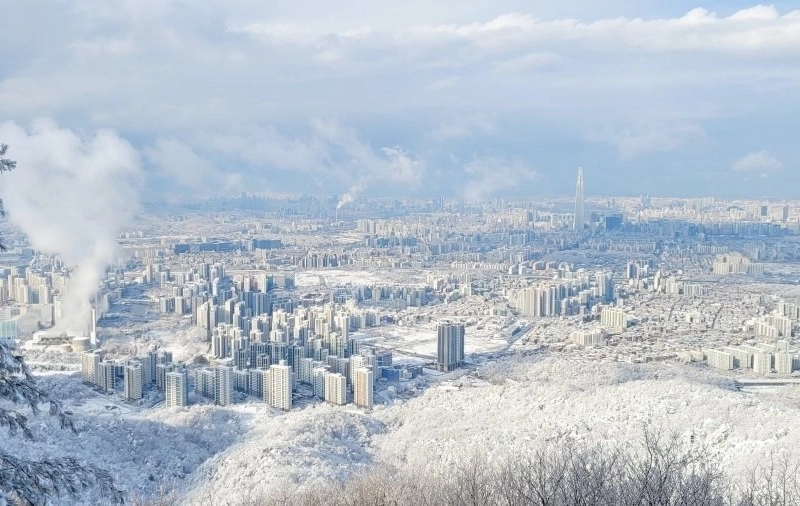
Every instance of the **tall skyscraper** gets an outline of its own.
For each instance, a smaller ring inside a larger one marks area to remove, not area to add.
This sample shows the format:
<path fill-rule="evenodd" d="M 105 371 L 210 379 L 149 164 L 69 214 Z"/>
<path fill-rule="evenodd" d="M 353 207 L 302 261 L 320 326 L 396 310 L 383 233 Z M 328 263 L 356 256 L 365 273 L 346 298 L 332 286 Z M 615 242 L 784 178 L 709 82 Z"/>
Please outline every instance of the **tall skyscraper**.
<path fill-rule="evenodd" d="M 291 366 L 287 365 L 286 360 L 281 360 L 279 364 L 273 365 L 269 368 L 270 379 L 270 406 L 287 411 L 291 409 L 292 405 L 292 375 Z"/>
<path fill-rule="evenodd" d="M 464 364 L 464 325 L 460 323 L 440 323 L 437 328 L 437 366 L 438 370 L 446 372 L 451 371 Z"/>
<path fill-rule="evenodd" d="M 578 172 L 574 208 L 574 215 L 573 230 L 582 230 L 585 222 L 584 209 L 584 180 L 582 167 L 578 167 Z"/>
<path fill-rule="evenodd" d="M 166 373 L 166 406 L 169 407 L 178 406 L 183 407 L 188 406 L 188 375 L 185 369 L 171 372 Z"/>

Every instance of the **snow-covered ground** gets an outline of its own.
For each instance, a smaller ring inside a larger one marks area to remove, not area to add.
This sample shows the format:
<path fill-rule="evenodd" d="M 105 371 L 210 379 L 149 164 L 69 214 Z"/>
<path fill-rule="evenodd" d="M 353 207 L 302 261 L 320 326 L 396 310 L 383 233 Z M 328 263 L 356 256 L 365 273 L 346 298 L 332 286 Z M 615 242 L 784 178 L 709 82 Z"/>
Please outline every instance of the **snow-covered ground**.
<path fill-rule="evenodd" d="M 50 374 L 38 377 L 39 385 L 55 399 L 63 401 L 65 409 L 74 411 L 78 435 L 59 429 L 57 420 L 44 414 L 30 418 L 35 441 L 27 442 L 18 437 L 0 437 L 0 447 L 15 455 L 26 454 L 35 458 L 44 457 L 73 456 L 108 470 L 132 497 L 150 497 L 162 487 L 169 489 L 181 486 L 202 462 L 233 443 L 247 431 L 247 416 L 233 410 L 220 409 L 209 405 L 196 405 L 184 410 L 163 408 L 142 409 L 119 401 L 118 397 L 103 395 L 83 385 L 78 373 L 68 374 Z M 63 504 L 75 504 L 70 500 L 65 500 Z"/>
<path fill-rule="evenodd" d="M 365 333 L 369 336 L 369 342 L 391 349 L 400 354 L 404 352 L 429 356 L 435 358 L 437 347 L 437 320 L 423 324 L 407 325 L 385 326 L 368 329 Z M 507 333 L 503 333 L 503 328 L 494 321 L 499 318 L 487 317 L 482 319 L 480 325 L 468 325 L 465 330 L 465 354 L 494 352 L 507 348 L 509 343 Z"/>
<path fill-rule="evenodd" d="M 298 272 L 295 276 L 295 283 L 298 288 L 304 288 L 323 285 L 332 286 L 349 284 L 354 285 L 384 285 L 394 283 L 410 286 L 424 286 L 425 273 L 419 270 L 403 269 L 372 270 L 356 269 L 351 270 L 339 269 L 316 269 Z"/>
<path fill-rule="evenodd" d="M 552 356 L 545 358 L 511 358 L 481 367 L 475 376 L 465 376 L 430 385 L 419 397 L 376 408 L 372 413 L 364 415 L 322 406 L 254 422 L 254 429 L 245 437 L 202 465 L 191 481 L 198 487 L 188 501 L 202 498 L 216 504 L 236 504 L 238 498 L 276 493 L 288 482 L 294 486 L 315 483 L 318 479 L 338 478 L 376 461 L 399 466 L 409 465 L 423 473 L 427 466 L 439 467 L 446 462 L 479 452 L 500 454 L 547 441 L 566 441 L 621 444 L 638 443 L 645 425 L 680 431 L 684 436 L 708 447 L 730 473 L 741 473 L 773 452 L 800 459 L 800 430 L 795 422 L 800 414 L 800 389 L 789 388 L 770 392 L 737 392 L 727 379 L 705 369 L 671 364 L 619 364 L 574 362 L 563 357 Z"/>
<path fill-rule="evenodd" d="M 800 388 L 790 387 L 744 392 L 734 390 L 731 380 L 705 367 L 667 363 L 638 364 L 585 362 L 567 354 L 508 356 L 482 365 L 471 374 L 458 373 L 420 379 L 417 397 L 407 399 L 383 393 L 389 404 L 376 406 L 372 412 L 315 404 L 282 415 L 255 401 L 222 409 L 203 404 L 184 409 L 109 407 L 116 402 L 82 386 L 76 374 L 42 376 L 42 386 L 73 405 L 82 432 L 78 437 L 58 430 L 46 416 L 36 418 L 35 432 L 42 446 L 37 447 L 4 438 L 0 443 L 40 454 L 74 454 L 112 470 L 123 486 L 139 496 L 156 493 L 159 481 L 176 487 L 186 504 L 231 504 L 292 488 L 343 477 L 377 462 L 423 470 L 476 453 L 499 454 L 548 441 L 625 444 L 638 441 L 645 425 L 677 430 L 697 444 L 706 444 L 729 472 L 738 475 L 773 453 L 800 460 Z"/>

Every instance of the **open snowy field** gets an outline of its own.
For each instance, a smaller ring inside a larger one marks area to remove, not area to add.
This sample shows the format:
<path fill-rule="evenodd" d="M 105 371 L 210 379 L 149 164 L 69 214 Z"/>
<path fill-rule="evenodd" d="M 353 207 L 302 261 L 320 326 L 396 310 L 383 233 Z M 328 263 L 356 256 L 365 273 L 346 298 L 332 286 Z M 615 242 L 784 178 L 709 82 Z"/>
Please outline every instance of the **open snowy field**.
<path fill-rule="evenodd" d="M 350 284 L 355 285 L 373 285 L 398 284 L 410 286 L 424 286 L 425 275 L 423 271 L 407 269 L 373 270 L 359 269 L 355 270 L 333 269 L 315 269 L 306 271 L 297 272 L 295 276 L 296 287 L 301 288 L 319 286 L 323 284 L 331 286 Z"/>
<path fill-rule="evenodd" d="M 434 359 L 437 351 L 437 321 L 423 324 L 413 325 L 397 325 L 368 329 L 366 333 L 369 337 L 369 342 L 391 349 L 400 354 L 424 355 Z M 499 325 L 485 324 L 478 325 L 467 325 L 465 332 L 465 354 L 494 352 L 506 348 L 508 344 L 508 340 Z"/>

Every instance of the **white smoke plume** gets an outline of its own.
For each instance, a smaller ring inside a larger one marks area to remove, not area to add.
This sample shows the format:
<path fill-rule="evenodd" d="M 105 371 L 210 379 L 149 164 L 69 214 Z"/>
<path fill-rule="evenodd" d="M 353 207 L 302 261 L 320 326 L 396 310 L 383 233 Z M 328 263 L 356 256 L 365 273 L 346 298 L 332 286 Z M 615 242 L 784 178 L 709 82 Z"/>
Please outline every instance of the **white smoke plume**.
<path fill-rule="evenodd" d="M 342 195 L 337 203 L 336 208 L 338 210 L 342 207 L 355 201 L 359 193 L 361 193 L 365 188 L 361 185 L 355 185 L 347 192 Z"/>
<path fill-rule="evenodd" d="M 60 127 L 51 119 L 35 120 L 28 129 L 9 121 L 0 125 L 0 140 L 9 146 L 9 157 L 17 161 L 17 169 L 1 176 L 0 197 L 5 201 L 9 220 L 27 235 L 32 247 L 46 253 L 59 255 L 64 262 L 73 268 L 67 292 L 62 299 L 62 319 L 57 326 L 64 330 L 82 330 L 88 327 L 92 299 L 108 265 L 116 262 L 118 250 L 117 235 L 139 209 L 139 189 L 141 181 L 141 168 L 138 154 L 128 142 L 112 131 L 103 130 L 87 136 Z"/>

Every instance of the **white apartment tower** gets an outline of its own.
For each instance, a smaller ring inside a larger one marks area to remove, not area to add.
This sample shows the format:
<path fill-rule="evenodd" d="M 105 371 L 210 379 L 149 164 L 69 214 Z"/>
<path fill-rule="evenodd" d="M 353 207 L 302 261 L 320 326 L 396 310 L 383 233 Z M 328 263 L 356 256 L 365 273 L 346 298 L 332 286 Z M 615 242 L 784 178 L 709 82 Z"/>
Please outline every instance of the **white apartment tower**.
<path fill-rule="evenodd" d="M 94 384 L 98 383 L 99 366 L 102 358 L 102 352 L 99 350 L 92 350 L 81 353 L 81 368 L 82 378 L 84 382 Z"/>
<path fill-rule="evenodd" d="M 286 411 L 290 410 L 292 406 L 292 375 L 291 366 L 287 365 L 286 360 L 282 360 L 276 365 L 272 365 L 269 370 L 270 378 L 270 406 Z"/>
<path fill-rule="evenodd" d="M 371 408 L 373 405 L 373 392 L 374 382 L 372 369 L 367 367 L 362 367 L 355 370 L 354 389 L 354 402 L 358 407 L 367 408 Z"/>
<path fill-rule="evenodd" d="M 601 325 L 608 327 L 618 332 L 624 331 L 628 326 L 629 322 L 626 313 L 620 308 L 605 307 L 601 312 Z"/>
<path fill-rule="evenodd" d="M 138 400 L 142 398 L 143 394 L 143 381 L 144 377 L 142 364 L 137 361 L 125 364 L 124 373 L 124 383 L 125 397 L 130 400 Z"/>
<path fill-rule="evenodd" d="M 97 383 L 99 387 L 108 392 L 113 392 L 115 387 L 115 372 L 116 367 L 114 363 L 109 361 L 104 361 L 99 364 L 98 371 Z"/>
<path fill-rule="evenodd" d="M 337 373 L 328 373 L 324 375 L 325 387 L 324 395 L 326 402 L 337 405 L 342 405 L 346 404 L 347 400 L 346 377 L 341 374 Z"/>
<path fill-rule="evenodd" d="M 215 404 L 222 406 L 226 406 L 232 403 L 233 397 L 233 368 L 228 366 L 218 366 L 214 368 L 214 398 Z"/>
<path fill-rule="evenodd" d="M 183 369 L 182 371 L 174 371 L 166 374 L 166 406 L 171 407 L 175 406 L 184 407 L 188 406 L 188 373 Z"/>
<path fill-rule="evenodd" d="M 312 373 L 312 381 L 314 389 L 314 395 L 321 399 L 325 399 L 325 384 L 326 386 L 325 378 L 328 373 L 327 369 L 323 367 L 314 367 Z"/>

